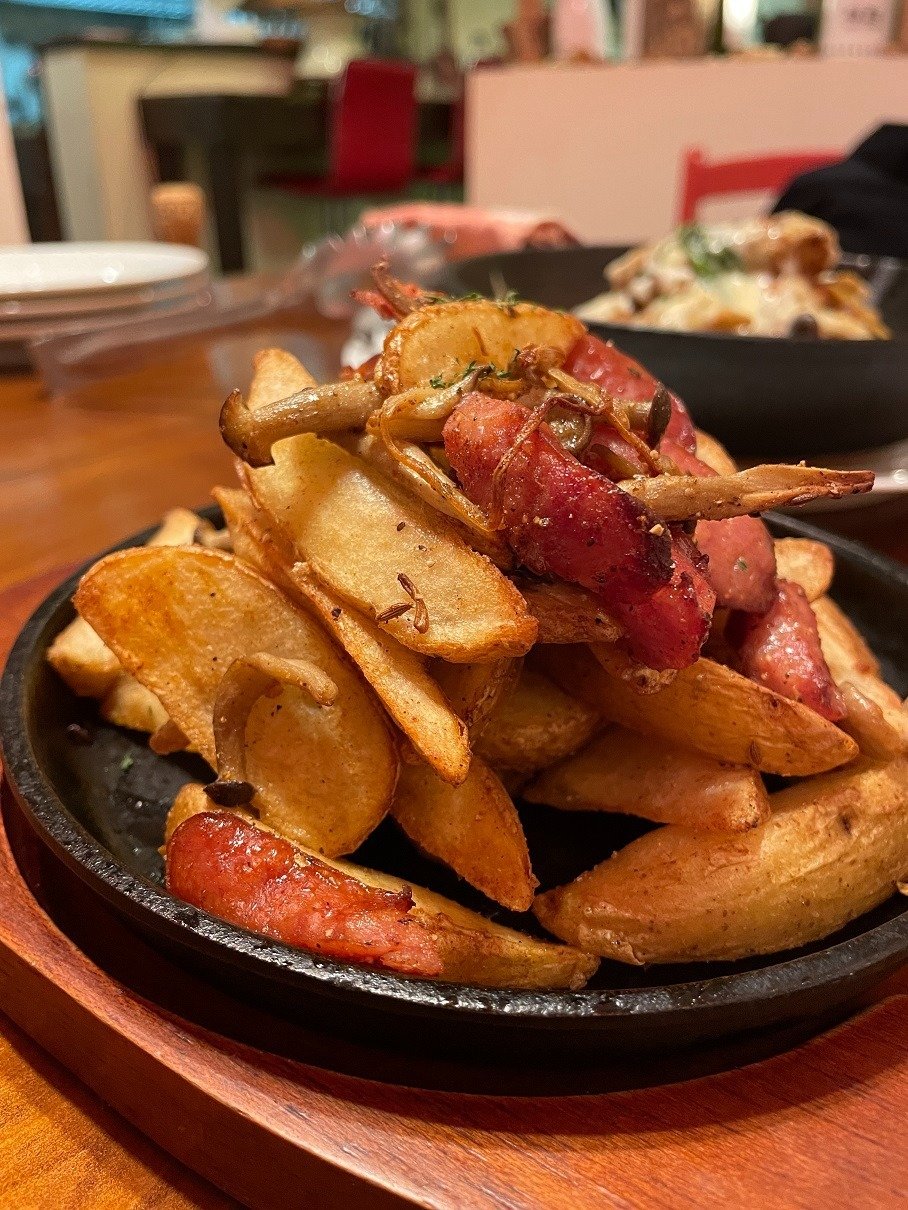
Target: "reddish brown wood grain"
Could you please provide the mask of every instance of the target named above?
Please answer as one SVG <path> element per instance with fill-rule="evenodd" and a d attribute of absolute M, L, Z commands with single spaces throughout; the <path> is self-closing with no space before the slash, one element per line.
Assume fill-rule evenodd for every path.
<path fill-rule="evenodd" d="M 668 1087 L 594 1097 L 498 1098 L 413 1090 L 365 1081 L 264 1054 L 161 1010 L 97 967 L 44 916 L 22 881 L 3 836 L 0 844 L 0 1007 L 132 1122 L 195 1169 L 250 1206 L 384 1207 L 400 1196 L 422 1205 L 470 1210 L 494 1206 L 517 1210 L 574 1210 L 578 1207 L 698 1207 L 757 1206 L 831 1210 L 904 1205 L 908 1192 L 908 1161 L 902 1132 L 908 1097 L 908 975 L 890 981 L 877 1005 L 847 1024 L 785 1055 L 734 1072 Z M 0 596 L 0 645 L 6 647 L 25 612 L 58 576 L 50 574 L 32 586 Z"/>

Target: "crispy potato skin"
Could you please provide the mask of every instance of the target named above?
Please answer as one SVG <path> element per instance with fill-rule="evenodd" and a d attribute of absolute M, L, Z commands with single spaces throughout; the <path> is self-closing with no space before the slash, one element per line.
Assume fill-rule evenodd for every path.
<path fill-rule="evenodd" d="M 438 375 L 446 382 L 454 382 L 469 364 L 493 364 L 498 370 L 507 368 L 516 350 L 533 344 L 558 348 L 566 355 L 585 332 L 583 324 L 575 317 L 526 303 L 506 305 L 486 300 L 466 300 L 427 306 L 413 312 L 398 323 L 386 337 L 378 374 L 379 384 L 384 394 L 393 395 Z"/>
<path fill-rule="evenodd" d="M 641 694 L 628 682 L 610 674 L 589 658 L 588 649 L 580 647 L 541 648 L 533 660 L 563 688 L 601 712 L 603 716 L 630 729 L 691 748 L 720 760 L 787 776 L 806 776 L 840 766 L 858 755 L 858 747 L 848 735 L 804 705 L 788 700 L 712 660 L 701 658 L 656 693 Z"/>
<path fill-rule="evenodd" d="M 824 937 L 888 898 L 908 868 L 908 760 L 904 758 L 882 765 L 864 763 L 847 770 L 803 781 L 772 796 L 773 814 L 765 825 L 741 835 L 711 835 L 671 825 L 650 832 L 572 883 L 539 896 L 533 909 L 544 926 L 560 938 L 604 956 L 635 964 L 734 959 L 796 947 Z"/>
<path fill-rule="evenodd" d="M 849 618 L 829 597 L 823 596 L 812 603 L 812 608 L 817 620 L 818 631 L 823 655 L 836 681 L 847 679 L 853 673 L 879 675 L 879 662 Z"/>
<path fill-rule="evenodd" d="M 814 602 L 828 592 L 834 573 L 834 557 L 829 547 L 824 544 L 810 539 L 792 538 L 775 539 L 775 552 L 778 578 L 799 584 L 810 602 Z"/>
<path fill-rule="evenodd" d="M 459 875 L 490 898 L 515 911 L 524 911 L 530 907 L 537 883 L 533 874 L 523 829 L 513 803 L 497 776 L 480 759 L 473 757 L 466 781 L 457 788 L 446 784 L 425 764 L 411 765 L 403 764 L 391 813 L 409 837 L 420 849 L 451 867 Z"/>
<path fill-rule="evenodd" d="M 524 669 L 513 691 L 503 697 L 476 741 L 476 750 L 494 767 L 529 773 L 548 767 L 581 748 L 600 725 L 600 717 L 594 709 L 567 694 L 546 677 L 531 669 Z"/>
<path fill-rule="evenodd" d="M 537 626 L 519 593 L 489 560 L 469 548 L 445 517 L 386 480 L 378 471 L 333 443 L 305 434 L 279 443 L 274 450 L 275 465 L 246 473 L 254 499 L 283 537 L 293 544 L 298 561 L 308 562 L 320 581 L 381 625 L 399 642 L 423 655 L 439 656 L 457 663 L 522 655 L 535 641 Z M 398 577 L 405 576 L 424 600 L 428 619 L 427 628 L 417 629 L 415 609 L 390 617 L 386 612 L 408 601 Z"/>
<path fill-rule="evenodd" d="M 606 811 L 635 815 L 655 822 L 676 824 L 709 831 L 737 832 L 748 830 L 765 822 L 769 816 L 769 800 L 758 772 L 746 766 L 723 763 L 680 746 L 625 730 L 614 726 L 573 756 L 544 772 L 521 791 L 524 799 L 566 810 Z"/>
<path fill-rule="evenodd" d="M 47 652 L 47 660 L 75 694 L 81 696 L 102 697 L 112 689 L 123 670 L 116 656 L 84 619 L 78 616 L 55 637 Z"/>

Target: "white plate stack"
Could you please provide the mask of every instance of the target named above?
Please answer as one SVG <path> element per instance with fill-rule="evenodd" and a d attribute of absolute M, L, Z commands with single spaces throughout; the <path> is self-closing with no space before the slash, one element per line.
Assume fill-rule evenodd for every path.
<path fill-rule="evenodd" d="M 173 244 L 141 242 L 60 243 L 0 247 L 0 366 L 10 367 L 27 364 L 26 348 L 30 342 L 41 337 L 103 328 L 148 316 L 183 314 L 201 308 L 211 301 L 207 254 L 195 248 Z"/>

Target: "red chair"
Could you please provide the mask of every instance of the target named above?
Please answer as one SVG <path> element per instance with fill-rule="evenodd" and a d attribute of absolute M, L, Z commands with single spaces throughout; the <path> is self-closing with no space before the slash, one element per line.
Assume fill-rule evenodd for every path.
<path fill-rule="evenodd" d="M 840 160 L 841 154 L 820 152 L 792 153 L 717 161 L 708 161 L 699 149 L 693 148 L 685 152 L 680 196 L 681 201 L 678 222 L 690 222 L 694 220 L 699 203 L 705 198 L 761 191 L 773 191 L 778 195 L 795 176 Z"/>
<path fill-rule="evenodd" d="M 367 194 L 400 192 L 412 181 L 415 172 L 417 111 L 414 90 L 416 70 L 412 64 L 385 60 L 359 60 L 350 62 L 341 76 L 332 86 L 330 101 L 327 172 L 321 176 L 286 173 L 271 174 L 262 179 L 264 184 L 309 197 L 328 199 Z"/>

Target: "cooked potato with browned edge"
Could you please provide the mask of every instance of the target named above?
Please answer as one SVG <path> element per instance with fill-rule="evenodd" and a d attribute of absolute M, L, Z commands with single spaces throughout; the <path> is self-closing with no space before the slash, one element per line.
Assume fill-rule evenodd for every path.
<path fill-rule="evenodd" d="M 476 742 L 476 751 L 495 767 L 529 774 L 544 768 L 576 751 L 588 740 L 600 724 L 600 718 L 595 710 L 565 693 L 542 674 L 525 668 L 513 690 L 505 695 L 491 714 Z"/>
<path fill-rule="evenodd" d="M 668 742 L 613 726 L 579 752 L 544 772 L 521 791 L 524 799 L 566 810 L 617 812 L 708 831 L 746 831 L 766 821 L 769 815 L 769 800 L 759 774 L 749 767 L 724 763 Z"/>
<path fill-rule="evenodd" d="M 155 731 L 167 721 L 165 710 L 151 692 L 124 672 L 118 659 L 82 617 L 77 617 L 56 636 L 48 651 L 47 659 L 76 695 L 101 698 L 100 714 L 107 722 L 138 731 Z M 206 545 L 221 545 L 220 536 L 211 523 L 185 508 L 173 508 L 164 515 L 161 525 L 148 541 L 147 546 L 178 546 L 200 541 Z"/>
<path fill-rule="evenodd" d="M 446 784 L 426 765 L 402 765 L 391 813 L 417 847 L 451 867 L 459 875 L 490 898 L 513 910 L 521 911 L 530 908 L 536 884 L 521 823 L 511 800 L 498 778 L 480 759 L 473 757 L 466 782 L 456 788 Z"/>
<path fill-rule="evenodd" d="M 429 382 L 433 377 L 452 382 L 459 378 L 468 366 L 489 364 L 500 370 L 508 368 L 516 350 L 531 345 L 555 348 L 566 354 L 584 332 L 583 324 L 572 316 L 526 303 L 507 305 L 479 299 L 426 307 L 412 313 L 395 326 L 386 339 L 377 376 L 383 391 L 390 396 L 410 387 Z"/>
<path fill-rule="evenodd" d="M 834 575 L 834 561 L 832 553 L 828 546 L 810 539 L 796 538 L 775 539 L 774 545 L 778 578 L 800 584 L 810 602 L 816 601 L 828 591 Z"/>
<path fill-rule="evenodd" d="M 294 841 L 303 854 L 314 856 L 370 886 L 391 890 L 409 890 L 414 903 L 411 913 L 417 925 L 430 930 L 439 942 L 443 965 L 439 978 L 445 981 L 483 986 L 535 989 L 581 988 L 597 969 L 599 959 L 567 946 L 530 937 L 499 925 L 435 893 L 397 878 L 343 861 L 331 861 Z M 200 785 L 189 784 L 180 791 L 168 818 L 167 835 L 169 839 L 179 825 L 193 814 L 215 810 Z"/>
<path fill-rule="evenodd" d="M 275 465 L 248 473 L 255 501 L 296 548 L 298 559 L 309 564 L 318 578 L 404 644 L 422 654 L 439 656 L 455 662 L 472 662 L 523 654 L 533 644 L 537 628 L 518 592 L 490 561 L 470 549 L 442 516 L 382 478 L 380 473 L 334 444 L 305 434 L 275 446 Z"/>
<path fill-rule="evenodd" d="M 544 926 L 560 938 L 596 954 L 635 964 L 731 959 L 789 949 L 822 938 L 887 899 L 908 869 L 908 762 L 904 758 L 882 766 L 867 764 L 806 780 L 771 796 L 773 814 L 763 826 L 739 835 L 712 835 L 672 825 L 651 831 L 570 884 L 539 896 L 533 909 Z"/>
<path fill-rule="evenodd" d="M 480 733 L 502 696 L 511 690 L 520 672 L 521 660 L 505 658 L 487 663 L 465 664 L 453 664 L 439 659 L 431 662 L 430 669 L 451 707 L 469 729 L 471 736 L 475 737 Z"/>
<path fill-rule="evenodd" d="M 245 731 L 248 778 L 257 791 L 254 801 L 266 823 L 330 856 L 353 851 L 388 811 L 397 777 L 397 757 L 388 727 L 370 692 L 315 622 L 292 605 L 274 586 L 231 556 L 195 548 L 137 548 L 103 558 L 81 581 L 75 600 L 77 609 L 110 646 L 125 668 L 160 699 L 168 715 L 210 764 L 216 765 L 212 714 L 219 683 L 234 659 L 262 652 L 311 661 L 332 680 L 338 689 L 336 704 L 323 709 L 297 689 L 285 688 L 274 698 L 261 698 L 253 708 Z"/>
<path fill-rule="evenodd" d="M 786 699 L 726 667 L 702 658 L 678 674 L 673 681 L 654 693 L 641 693 L 629 682 L 609 674 L 581 647 L 541 648 L 533 657 L 554 681 L 608 718 L 636 731 L 691 748 L 722 761 L 753 766 L 763 771 L 790 776 L 806 776 L 840 766 L 857 756 L 857 745 L 848 735 L 804 705 Z"/>

